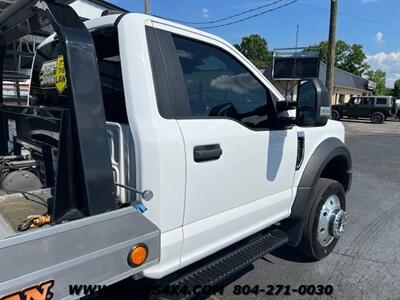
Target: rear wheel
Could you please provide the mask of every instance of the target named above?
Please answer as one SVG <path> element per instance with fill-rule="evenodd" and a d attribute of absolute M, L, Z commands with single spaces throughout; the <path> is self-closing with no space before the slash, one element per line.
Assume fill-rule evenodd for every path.
<path fill-rule="evenodd" d="M 373 113 L 371 117 L 371 121 L 376 124 L 382 124 L 385 119 L 385 117 L 383 113 L 379 112 L 374 112 L 376 113 Z"/>
<path fill-rule="evenodd" d="M 320 178 L 318 181 L 313 194 L 313 204 L 306 224 L 301 243 L 298 248 L 301 253 L 312 260 L 320 260 L 326 257 L 332 252 L 344 230 L 346 222 L 345 201 L 345 193 L 342 186 L 339 182 L 330 179 Z"/>
<path fill-rule="evenodd" d="M 397 113 L 397 117 L 399 120 L 400 122 L 400 109 Z"/>
<path fill-rule="evenodd" d="M 332 110 L 331 115 L 333 120 L 340 120 L 341 117 L 340 112 L 336 110 Z"/>

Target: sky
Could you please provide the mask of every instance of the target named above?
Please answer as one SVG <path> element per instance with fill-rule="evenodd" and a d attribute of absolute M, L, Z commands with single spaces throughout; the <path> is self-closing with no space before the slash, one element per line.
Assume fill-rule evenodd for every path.
<path fill-rule="evenodd" d="M 395 80 L 400 78 L 400 0 L 339 0 L 339 11 L 337 33 L 337 39 L 341 39 L 349 43 L 358 43 L 363 45 L 367 56 L 367 61 L 373 69 L 382 68 L 387 74 L 387 86 L 392 87 Z M 282 8 L 239 23 L 217 28 L 209 28 L 204 30 L 222 37 L 231 43 L 239 43 L 242 37 L 254 33 L 259 34 L 267 40 L 269 51 L 278 48 L 294 47 L 296 42 L 296 29 L 299 24 L 299 37 L 298 46 L 308 46 L 328 39 L 330 0 L 299 0 L 294 3 Z M 283 4 L 292 2 L 292 0 L 157 0 L 149 0 L 151 14 L 189 22 L 207 22 L 233 15 L 266 4 L 277 3 L 270 6 L 225 22 L 235 20 L 279 6 Z M 131 11 L 144 12 L 144 0 L 108 0 L 112 3 Z M 205 25 L 191 25 L 196 27 Z"/>

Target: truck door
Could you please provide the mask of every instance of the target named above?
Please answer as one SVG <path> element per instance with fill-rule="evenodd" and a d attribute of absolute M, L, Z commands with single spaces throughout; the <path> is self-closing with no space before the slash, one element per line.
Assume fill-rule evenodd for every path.
<path fill-rule="evenodd" d="M 181 32 L 177 34 L 159 30 L 158 34 L 162 50 L 170 64 L 174 62 L 180 66 L 174 72 L 171 67 L 170 78 L 173 74 L 175 89 L 185 92 L 174 100 L 176 116 L 184 140 L 186 156 L 186 193 L 184 223 L 184 243 L 181 260 L 184 266 L 249 234 L 280 220 L 289 214 L 289 209 L 292 197 L 292 186 L 295 169 L 297 137 L 295 129 L 286 129 L 274 130 L 273 88 L 260 74 L 255 68 L 224 43 L 208 38 L 197 36 L 186 37 Z"/>

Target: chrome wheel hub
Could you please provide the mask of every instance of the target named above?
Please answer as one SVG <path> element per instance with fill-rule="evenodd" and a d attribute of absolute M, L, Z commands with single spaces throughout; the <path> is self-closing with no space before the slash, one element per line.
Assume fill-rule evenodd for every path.
<path fill-rule="evenodd" d="M 321 209 L 319 217 L 318 228 L 318 240 L 321 245 L 325 247 L 329 245 L 335 238 L 339 238 L 343 233 L 346 222 L 346 213 L 341 207 L 340 200 L 337 195 L 330 195 L 326 200 Z"/>
<path fill-rule="evenodd" d="M 332 230 L 332 234 L 335 238 L 339 238 L 342 234 L 344 231 L 344 227 L 346 223 L 346 213 L 344 210 L 340 209 L 335 214 L 332 225 L 330 229 Z"/>

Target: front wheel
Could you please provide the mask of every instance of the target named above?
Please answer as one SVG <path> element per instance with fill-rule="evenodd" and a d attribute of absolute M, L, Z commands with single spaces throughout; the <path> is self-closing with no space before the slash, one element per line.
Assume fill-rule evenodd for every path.
<path fill-rule="evenodd" d="M 343 232 L 346 223 L 345 200 L 345 192 L 342 186 L 339 182 L 330 179 L 320 178 L 318 181 L 313 193 L 313 204 L 306 224 L 301 242 L 298 249 L 302 254 L 311 259 L 317 261 L 322 259 L 329 255 L 333 250 Z"/>
<path fill-rule="evenodd" d="M 331 115 L 333 120 L 340 120 L 341 117 L 340 112 L 336 110 L 332 110 Z"/>

